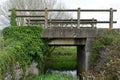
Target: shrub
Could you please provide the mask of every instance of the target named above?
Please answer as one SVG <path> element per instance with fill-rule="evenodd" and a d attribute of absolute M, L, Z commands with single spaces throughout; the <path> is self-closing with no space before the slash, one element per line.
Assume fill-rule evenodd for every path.
<path fill-rule="evenodd" d="M 5 77 L 5 73 L 6 73 L 9 67 L 11 68 L 14 68 L 15 64 L 15 62 L 18 62 L 20 65 L 22 69 L 23 67 L 23 71 L 25 71 L 26 67 L 26 65 L 31 64 L 34 59 L 39 64 L 38 66 L 39 70 L 42 66 L 43 59 L 43 55 L 46 51 L 47 49 L 46 45 L 45 45 L 43 40 L 41 39 L 40 38 L 42 32 L 42 28 L 37 26 L 22 26 L 18 27 L 12 26 L 14 27 L 8 27 L 3 30 L 4 39 L 4 43 L 5 43 L 3 48 L 4 49 L 0 50 L 0 76 Z M 12 72 L 14 73 L 13 69 L 12 69 L 11 73 Z"/>
<path fill-rule="evenodd" d="M 92 62 L 94 62 L 97 57 L 98 57 L 100 49 L 102 49 L 108 47 L 108 46 L 114 48 L 112 49 L 116 49 L 120 50 L 120 36 L 119 38 L 120 34 L 120 33 L 112 33 L 108 34 L 103 34 L 98 36 L 95 41 L 92 48 L 91 61 Z"/>

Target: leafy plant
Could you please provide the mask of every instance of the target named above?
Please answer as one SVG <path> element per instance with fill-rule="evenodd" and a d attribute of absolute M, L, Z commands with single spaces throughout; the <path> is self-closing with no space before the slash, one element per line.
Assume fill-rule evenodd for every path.
<path fill-rule="evenodd" d="M 120 65 L 120 36 L 119 38 L 120 34 L 119 32 L 117 33 L 113 33 L 101 35 L 97 38 L 94 44 L 93 48 L 93 52 L 91 57 L 94 62 L 93 67 L 94 67 L 93 71 L 94 71 L 93 73 L 96 79 L 99 80 L 103 79 L 106 80 L 119 80 L 119 71 L 120 67 L 119 69 Z M 102 47 L 102 50 L 104 47 L 104 50 L 103 54 L 99 54 Z M 95 56 L 93 58 L 93 55 L 97 55 Z M 96 63 L 95 61 L 96 59 Z"/>
<path fill-rule="evenodd" d="M 16 17 L 16 9 L 14 7 L 12 10 L 10 23 L 12 27 L 13 26 L 17 26 Z"/>
<path fill-rule="evenodd" d="M 43 40 L 41 39 L 40 38 L 42 32 L 42 28 L 37 26 L 22 26 L 18 27 L 12 26 L 14 27 L 8 27 L 3 30 L 4 40 L 4 46 L 2 50 L 0 50 L 0 77 L 1 77 L 0 79 L 3 79 L 4 78 L 7 71 L 12 68 L 14 68 L 16 62 L 18 62 L 22 69 L 23 69 L 23 70 L 25 74 L 26 65 L 27 65 L 31 64 L 33 60 L 34 60 L 39 63 L 38 66 L 39 69 L 41 69 L 43 60 L 43 54 L 45 54 L 47 49 L 47 48 Z M 13 69 L 11 71 L 14 76 L 14 71 Z"/>
<path fill-rule="evenodd" d="M 92 48 L 91 61 L 92 62 L 94 62 L 97 57 L 98 57 L 99 53 L 100 50 L 107 47 L 108 46 L 112 47 L 112 48 L 120 50 L 120 36 L 119 38 L 120 34 L 120 33 L 110 33 L 108 34 L 103 34 L 98 36 L 95 41 Z"/>

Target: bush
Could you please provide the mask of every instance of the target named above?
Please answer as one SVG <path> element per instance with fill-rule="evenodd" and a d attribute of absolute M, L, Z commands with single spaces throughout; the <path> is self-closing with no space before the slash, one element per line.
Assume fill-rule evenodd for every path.
<path fill-rule="evenodd" d="M 120 36 L 119 38 L 120 34 L 120 33 L 110 33 L 112 34 L 107 34 L 101 35 L 97 38 L 93 46 L 93 52 L 91 58 L 94 63 L 93 66 L 93 71 L 94 71 L 93 73 L 96 79 L 99 80 L 103 79 L 104 80 L 119 80 L 119 75 L 120 59 Z M 104 52 L 101 52 L 104 54 L 99 54 L 100 49 L 103 49 L 104 47 Z"/>
<path fill-rule="evenodd" d="M 40 69 L 42 66 L 43 58 L 43 54 L 46 53 L 47 48 L 46 45 L 45 45 L 43 40 L 41 39 L 40 38 L 42 32 L 42 28 L 37 26 L 22 26 L 18 27 L 12 26 L 14 27 L 8 27 L 3 30 L 4 39 L 4 43 L 5 43 L 3 48 L 4 49 L 0 50 L 0 76 L 1 76 L 5 77 L 5 73 L 6 73 L 9 67 L 12 68 L 14 68 L 15 64 L 15 62 L 18 62 L 21 67 L 25 72 L 26 65 L 31 64 L 33 60 L 34 60 L 39 63 L 38 68 Z M 13 72 L 13 69 L 12 70 Z"/>
<path fill-rule="evenodd" d="M 94 62 L 99 55 L 100 50 L 103 49 L 108 46 L 112 44 L 115 38 L 114 35 L 118 33 L 116 33 L 112 34 L 112 33 L 108 34 L 103 34 L 98 36 L 95 41 L 92 48 L 91 61 L 91 63 Z"/>

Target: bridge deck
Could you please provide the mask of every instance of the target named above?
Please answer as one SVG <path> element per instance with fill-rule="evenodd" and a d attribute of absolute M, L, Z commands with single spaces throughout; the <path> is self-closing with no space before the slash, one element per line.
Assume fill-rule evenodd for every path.
<path fill-rule="evenodd" d="M 70 39 L 78 38 L 82 38 L 95 37 L 100 34 L 112 32 L 120 32 L 120 31 L 119 27 L 118 29 L 114 29 L 102 28 L 90 28 L 92 27 L 88 28 L 84 27 L 86 28 L 80 28 L 72 27 L 74 28 L 66 27 L 55 27 L 53 28 L 47 28 L 44 30 L 42 35 L 41 38 L 59 38 L 57 39 L 64 38 L 62 39 L 67 38 L 72 38 Z"/>
<path fill-rule="evenodd" d="M 96 37 L 97 33 L 97 29 L 95 28 L 80 28 L 72 27 L 74 28 L 67 27 L 69 28 L 65 27 L 55 27 L 53 28 L 49 28 L 45 29 L 42 35 L 42 38 L 81 38 L 92 37 Z"/>

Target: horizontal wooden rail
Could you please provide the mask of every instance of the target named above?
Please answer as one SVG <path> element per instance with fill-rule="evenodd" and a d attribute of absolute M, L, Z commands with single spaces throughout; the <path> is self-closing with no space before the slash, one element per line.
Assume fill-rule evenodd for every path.
<path fill-rule="evenodd" d="M 16 17 L 22 17 L 20 18 L 25 17 L 40 17 L 38 18 L 42 17 L 46 17 L 43 15 L 33 15 L 35 16 L 27 15 L 16 15 Z M 9 17 L 11 17 L 10 15 Z"/>
<path fill-rule="evenodd" d="M 113 13 L 117 11 L 118 10 L 112 9 L 114 8 L 106 9 L 80 9 L 82 8 L 74 9 L 50 9 L 47 8 L 43 9 L 39 9 L 41 10 L 37 9 L 36 10 L 32 9 L 16 9 L 17 12 L 42 12 L 45 14 L 41 15 L 33 15 L 35 16 L 29 15 L 18 15 L 15 17 L 19 17 L 24 18 L 28 17 L 32 18 L 33 16 L 33 19 L 29 19 L 27 20 L 28 24 L 33 23 L 37 23 L 44 24 L 44 26 L 46 29 L 48 25 L 49 27 L 49 24 L 60 24 L 58 23 L 63 24 L 76 24 L 78 28 L 79 26 L 80 28 L 80 24 L 89 24 L 93 25 L 97 23 L 109 23 L 109 28 L 113 28 L 113 23 L 117 23 L 117 21 L 114 21 L 113 18 Z M 97 21 L 97 19 L 92 18 L 94 19 L 81 19 L 81 12 L 109 12 L 109 21 Z M 49 12 L 76 12 L 77 14 L 77 19 L 62 19 L 64 20 L 58 19 L 49 19 Z M 42 19 L 35 20 L 34 18 L 39 18 L 42 17 Z M 13 10 L 8 10 L 11 11 Z"/>
<path fill-rule="evenodd" d="M 110 9 L 82 9 L 79 11 L 84 12 L 110 12 Z M 69 12 L 67 11 L 71 12 L 75 12 L 79 10 L 76 9 L 47 9 L 48 12 L 52 12 L 56 11 L 59 12 L 57 11 L 64 12 Z M 21 12 L 27 12 L 25 11 L 30 12 L 44 12 L 46 10 L 44 9 L 40 9 L 42 10 L 37 9 L 35 10 L 33 9 L 29 10 L 31 9 L 27 10 L 29 9 L 24 10 L 20 9 L 15 10 Z M 114 9 L 113 12 L 118 11 Z M 11 11 L 13 10 L 8 10 Z"/>
<path fill-rule="evenodd" d="M 48 19 L 48 23 L 56 23 L 54 22 L 59 23 L 77 23 L 77 19 L 62 19 L 64 20 L 60 19 Z M 95 19 L 81 19 L 79 20 L 83 23 L 110 23 L 110 21 L 98 21 Z M 45 20 L 43 19 L 27 19 L 27 21 L 34 22 L 45 22 Z M 113 23 L 117 23 L 117 21 L 113 21 Z"/>
<path fill-rule="evenodd" d="M 77 23 L 77 19 L 48 19 L 48 21 L 76 21 Z M 28 20 L 31 21 L 44 21 L 46 19 L 26 19 L 28 22 Z M 96 19 L 95 19 L 80 19 L 80 21 L 94 21 L 92 20 L 97 21 Z"/>
<path fill-rule="evenodd" d="M 75 21 L 65 21 L 67 22 L 61 21 L 48 21 L 48 25 L 49 23 L 54 24 L 60 24 L 58 23 L 63 24 L 77 24 L 77 22 Z M 110 23 L 110 21 L 81 21 L 81 24 L 92 24 L 103 23 L 101 24 L 106 23 Z M 39 22 L 32 21 L 30 22 L 26 22 L 32 24 L 34 23 L 35 24 L 45 24 L 45 21 Z M 116 23 L 116 21 L 112 22 L 115 23 Z"/>

